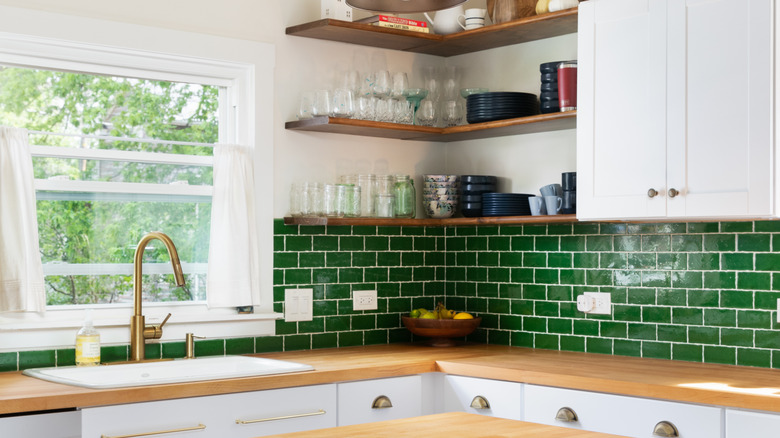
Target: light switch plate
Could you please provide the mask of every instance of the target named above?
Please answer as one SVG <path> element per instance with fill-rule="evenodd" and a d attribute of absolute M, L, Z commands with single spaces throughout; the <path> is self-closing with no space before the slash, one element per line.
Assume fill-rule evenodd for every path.
<path fill-rule="evenodd" d="M 309 288 L 302 289 L 285 289 L 285 321 L 289 322 L 300 321 L 311 321 L 313 318 L 313 289 Z"/>
<path fill-rule="evenodd" d="M 377 295 L 377 290 L 364 290 L 362 291 L 353 291 L 353 310 L 378 310 Z"/>

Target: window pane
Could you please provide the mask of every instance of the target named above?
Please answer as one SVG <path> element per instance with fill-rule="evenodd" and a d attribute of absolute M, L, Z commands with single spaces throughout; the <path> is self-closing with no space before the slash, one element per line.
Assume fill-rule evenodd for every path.
<path fill-rule="evenodd" d="M 212 185 L 212 168 L 203 166 L 190 166 L 167 164 L 133 163 L 118 161 L 93 160 L 42 157 L 35 157 L 33 160 L 36 179 L 46 179 L 142 183 L 167 184 Z"/>

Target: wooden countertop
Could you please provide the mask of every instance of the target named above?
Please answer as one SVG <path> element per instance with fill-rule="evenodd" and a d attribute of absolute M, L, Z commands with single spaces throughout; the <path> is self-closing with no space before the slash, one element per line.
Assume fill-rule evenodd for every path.
<path fill-rule="evenodd" d="M 567 438 L 617 438 L 617 435 L 607 434 L 498 418 L 466 413 L 455 412 L 449 413 L 423 416 L 404 419 L 322 429 L 310 431 L 276 435 L 271 436 L 277 438 L 330 438 L 336 436 L 343 438 L 368 437 L 419 437 L 427 434 L 438 437 L 443 436 L 464 436 L 464 431 L 468 431 L 468 436 L 473 438 L 482 437 L 510 437 Z"/>
<path fill-rule="evenodd" d="M 780 412 L 780 370 L 640 358 L 486 345 L 467 345 L 449 348 L 437 348 L 414 344 L 391 344 L 372 346 L 301 351 L 255 355 L 304 363 L 314 366 L 315 370 L 301 373 L 126 388 L 95 390 L 48 382 L 23 375 L 19 372 L 0 373 L 0 414 L 107 405 L 230 393 L 407 375 L 438 371 L 447 373 L 609 393 L 714 405 Z"/>

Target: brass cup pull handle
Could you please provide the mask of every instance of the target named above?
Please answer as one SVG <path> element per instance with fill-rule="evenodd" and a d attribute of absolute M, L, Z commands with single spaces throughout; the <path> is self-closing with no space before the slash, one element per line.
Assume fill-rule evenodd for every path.
<path fill-rule="evenodd" d="M 575 411 L 568 407 L 561 407 L 557 412 L 555 418 L 556 421 L 566 422 L 569 423 L 578 421 L 578 417 Z"/>
<path fill-rule="evenodd" d="M 200 424 L 194 427 L 166 430 L 151 432 L 147 432 L 135 434 L 121 435 L 101 435 L 101 438 L 134 438 L 176 433 L 202 430 L 206 430 L 206 425 Z"/>
<path fill-rule="evenodd" d="M 478 395 L 473 398 L 473 399 L 470 405 L 471 408 L 479 410 L 490 409 L 490 404 L 484 396 Z"/>
<path fill-rule="evenodd" d="M 658 195 L 658 191 L 652 188 L 650 188 L 647 193 L 647 194 L 649 198 L 653 198 Z"/>
<path fill-rule="evenodd" d="M 664 437 L 678 437 L 680 436 L 677 428 L 671 422 L 665 421 L 661 421 L 654 426 L 653 432 L 653 436 Z"/>
<path fill-rule="evenodd" d="M 677 189 L 673 188 L 672 188 L 668 190 L 668 196 L 671 198 L 673 198 L 679 195 L 680 193 Z"/>
<path fill-rule="evenodd" d="M 383 395 L 379 395 L 381 396 L 376 397 L 372 403 L 371 408 L 374 409 L 383 409 L 392 408 L 393 406 L 391 401 L 388 396 Z"/>
<path fill-rule="evenodd" d="M 272 421 L 290 419 L 305 417 L 322 415 L 326 414 L 326 410 L 319 409 L 319 410 L 311 412 L 281 416 L 264 418 L 251 420 L 243 420 L 239 419 L 235 420 L 235 424 L 244 425 L 265 422 Z"/>

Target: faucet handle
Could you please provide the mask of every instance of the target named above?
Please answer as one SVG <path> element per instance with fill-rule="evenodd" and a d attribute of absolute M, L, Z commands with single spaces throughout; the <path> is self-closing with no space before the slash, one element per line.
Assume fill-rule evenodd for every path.
<path fill-rule="evenodd" d="M 162 327 L 168 320 L 171 316 L 170 312 L 159 325 L 146 325 L 143 331 L 144 335 L 144 339 L 160 339 L 163 332 Z"/>

